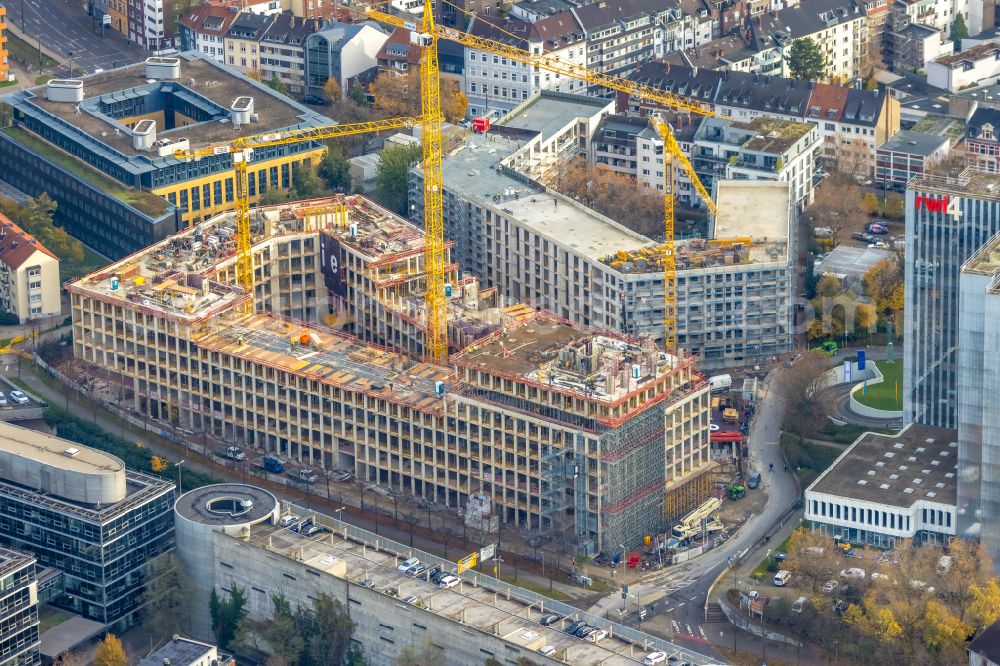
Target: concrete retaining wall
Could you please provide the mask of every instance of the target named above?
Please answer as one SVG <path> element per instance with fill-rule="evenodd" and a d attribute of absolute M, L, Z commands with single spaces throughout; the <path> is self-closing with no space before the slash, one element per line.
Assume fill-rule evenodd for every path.
<path fill-rule="evenodd" d="M 849 400 L 849 409 L 856 414 L 869 418 L 886 419 L 902 418 L 903 415 L 901 410 L 882 410 L 861 404 L 854 395 L 863 390 L 865 384 L 862 382 L 855 385 L 851 390 Z M 884 379 L 883 375 L 874 363 L 870 363 L 875 376 L 868 379 L 868 385 L 870 386 L 883 383 Z"/>
<path fill-rule="evenodd" d="M 731 623 L 737 627 L 752 634 L 772 641 L 785 643 L 794 646 L 801 646 L 802 643 L 793 638 L 787 637 L 782 634 L 767 629 L 758 624 L 754 624 L 744 615 L 736 612 L 728 606 L 726 602 L 719 598 L 719 604 L 723 612 Z"/>

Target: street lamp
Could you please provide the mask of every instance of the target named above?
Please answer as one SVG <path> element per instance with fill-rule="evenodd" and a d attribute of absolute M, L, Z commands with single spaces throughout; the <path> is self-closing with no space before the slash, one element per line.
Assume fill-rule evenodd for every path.
<path fill-rule="evenodd" d="M 181 466 L 187 461 L 185 460 L 181 460 L 175 464 L 178 474 L 178 495 L 183 494 L 182 474 L 182 470 Z"/>
<path fill-rule="evenodd" d="M 345 509 L 346 507 L 343 506 L 333 512 L 337 515 L 337 519 L 343 522 L 342 513 Z"/>

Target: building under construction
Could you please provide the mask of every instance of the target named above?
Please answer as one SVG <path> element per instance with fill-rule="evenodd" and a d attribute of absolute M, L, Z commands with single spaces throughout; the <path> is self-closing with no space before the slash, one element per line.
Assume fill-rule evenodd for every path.
<path fill-rule="evenodd" d="M 451 268 L 450 335 L 456 350 L 448 367 L 422 361 L 423 306 L 413 298 L 422 292 L 423 239 L 415 227 L 360 197 L 342 197 L 255 210 L 253 236 L 257 313 L 244 314 L 248 294 L 235 284 L 233 224 L 230 215 L 214 218 L 69 285 L 72 302 L 74 355 L 117 385 L 129 409 L 181 429 L 235 439 L 259 451 L 323 469 L 349 469 L 362 479 L 452 507 L 464 507 L 472 494 L 488 496 L 504 523 L 561 533 L 585 553 L 637 544 L 704 499 L 710 485 L 708 385 L 694 369 L 695 357 L 678 358 L 657 350 L 653 342 L 578 326 L 518 304 L 508 304 Z M 330 323 L 352 330 L 358 338 L 319 322 L 334 313 Z"/>

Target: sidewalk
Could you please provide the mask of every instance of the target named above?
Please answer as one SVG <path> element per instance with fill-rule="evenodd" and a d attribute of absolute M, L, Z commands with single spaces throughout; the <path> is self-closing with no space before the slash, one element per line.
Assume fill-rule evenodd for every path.
<path fill-rule="evenodd" d="M 446 517 L 440 512 L 430 512 L 430 523 L 420 524 L 427 510 L 399 501 L 399 519 L 395 518 L 391 498 L 381 498 L 374 492 L 364 492 L 365 510 L 360 509 L 360 484 L 330 482 L 330 496 L 325 498 L 326 483 L 322 480 L 314 486 L 314 492 L 303 492 L 285 484 L 250 476 L 246 471 L 231 469 L 198 452 L 200 445 L 186 447 L 126 422 L 89 398 L 78 394 L 68 387 L 54 387 L 58 380 L 47 376 L 45 382 L 37 373 L 45 373 L 33 363 L 24 362 L 19 378 L 36 395 L 82 419 L 91 421 L 109 433 L 121 436 L 171 460 L 183 459 L 185 468 L 201 471 L 223 481 L 250 483 L 268 490 L 280 498 L 306 505 L 332 516 L 343 507 L 344 519 L 350 523 L 447 559 L 456 559 L 480 548 L 480 544 L 462 538 L 462 528 L 444 527 Z M 502 578 L 510 583 L 515 580 L 541 595 L 552 589 L 558 598 L 566 601 L 583 600 L 594 596 L 595 592 L 558 581 L 559 572 L 551 579 L 536 572 L 537 564 L 517 557 L 501 544 L 503 559 Z M 19 373 L 15 365 L 6 370 L 6 376 L 16 378 Z M 377 514 L 371 510 L 373 504 L 381 509 Z M 411 516 L 414 520 L 407 523 L 406 516 Z"/>

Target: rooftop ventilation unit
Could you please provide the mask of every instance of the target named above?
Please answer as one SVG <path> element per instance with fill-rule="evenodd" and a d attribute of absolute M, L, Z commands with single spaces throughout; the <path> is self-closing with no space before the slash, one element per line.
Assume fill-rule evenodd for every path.
<path fill-rule="evenodd" d="M 51 79 L 46 85 L 45 96 L 47 100 L 54 102 L 61 102 L 80 103 L 84 98 L 83 81 L 78 79 Z"/>
<path fill-rule="evenodd" d="M 231 115 L 233 123 L 237 125 L 244 125 L 250 123 L 254 114 L 254 98 L 249 96 L 242 96 L 235 99 L 231 106 Z"/>
<path fill-rule="evenodd" d="M 133 147 L 137 150 L 151 150 L 156 140 L 156 124 L 154 120 L 149 119 L 145 119 L 138 122 L 132 130 L 133 138 Z"/>
<path fill-rule="evenodd" d="M 171 57 L 154 57 L 146 58 L 145 65 L 145 75 L 147 79 L 156 79 L 175 80 L 180 77 L 180 59 Z"/>

